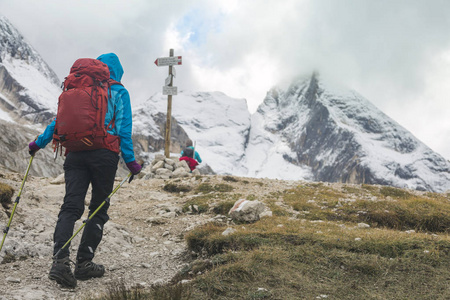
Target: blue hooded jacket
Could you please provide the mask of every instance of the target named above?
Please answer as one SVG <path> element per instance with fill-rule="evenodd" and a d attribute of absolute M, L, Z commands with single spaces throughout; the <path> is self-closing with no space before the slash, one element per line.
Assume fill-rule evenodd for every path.
<path fill-rule="evenodd" d="M 108 109 L 105 118 L 105 127 L 107 126 L 115 114 L 115 127 L 111 130 L 107 130 L 111 134 L 120 137 L 120 145 L 122 157 L 126 163 L 131 162 L 135 160 L 132 139 L 132 113 L 129 93 L 122 85 L 111 85 L 111 97 L 108 103 Z M 117 55 L 113 53 L 100 55 L 97 59 L 108 65 L 110 72 L 110 78 L 119 82 L 121 81 L 124 71 Z M 37 146 L 43 148 L 53 139 L 53 135 L 55 124 L 55 119 L 50 125 L 49 124 L 43 134 L 40 135 L 36 141 Z"/>

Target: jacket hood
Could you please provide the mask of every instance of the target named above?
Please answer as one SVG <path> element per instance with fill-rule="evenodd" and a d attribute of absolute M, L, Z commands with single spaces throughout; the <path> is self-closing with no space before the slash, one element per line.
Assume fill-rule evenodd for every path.
<path fill-rule="evenodd" d="M 117 55 L 113 53 L 107 53 L 109 54 L 104 54 L 100 55 L 97 59 L 108 65 L 110 73 L 110 78 L 119 82 L 120 82 L 124 72 L 121 64 Z"/>

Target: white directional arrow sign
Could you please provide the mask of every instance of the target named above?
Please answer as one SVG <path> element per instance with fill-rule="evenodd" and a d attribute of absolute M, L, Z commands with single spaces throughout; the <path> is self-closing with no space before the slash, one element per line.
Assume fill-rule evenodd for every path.
<path fill-rule="evenodd" d="M 158 66 L 166 66 L 181 65 L 182 63 L 182 56 L 175 56 L 173 57 L 167 57 L 157 58 L 154 63 Z"/>

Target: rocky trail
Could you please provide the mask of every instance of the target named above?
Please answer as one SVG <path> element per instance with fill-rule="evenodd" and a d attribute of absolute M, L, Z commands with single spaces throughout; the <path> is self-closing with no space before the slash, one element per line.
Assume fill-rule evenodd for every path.
<path fill-rule="evenodd" d="M 109 284 L 118 284 L 122 280 L 127 284 L 137 284 L 145 286 L 168 281 L 180 270 L 185 263 L 183 257 L 186 247 L 182 234 L 197 225 L 205 222 L 212 216 L 181 214 L 182 202 L 178 196 L 163 191 L 164 181 L 160 179 L 145 180 L 139 179 L 123 185 L 111 200 L 110 220 L 105 227 L 104 237 L 97 251 L 94 261 L 105 265 L 107 272 L 103 278 L 86 281 L 78 281 L 78 286 L 73 290 L 63 289 L 47 278 L 51 260 L 53 230 L 64 193 L 64 183 L 52 184 L 53 178 L 29 177 L 27 181 L 15 214 L 0 257 L 4 263 L 0 264 L 0 299 L 79 299 L 86 295 L 93 295 L 104 292 Z M 14 200 L 21 183 L 21 176 L 13 173 L 3 174 L 2 182 L 11 185 L 15 190 Z M 81 231 L 73 241 L 71 247 L 71 260 L 75 259 L 76 248 L 81 236 Z M 2 209 L 0 221 L 2 228 L 6 225 L 9 217 Z M 75 230 L 83 223 L 79 221 L 75 224 Z M 11 260 L 11 256 L 5 257 L 5 252 L 13 255 Z M 83 219 L 87 217 L 87 206 Z"/>
<path fill-rule="evenodd" d="M 221 218 L 212 213 L 196 214 L 182 213 L 184 203 L 199 195 L 194 193 L 170 193 L 163 190 L 164 185 L 169 181 L 161 179 L 137 179 L 123 185 L 112 198 L 109 211 L 110 219 L 105 226 L 103 239 L 96 252 L 95 262 L 105 265 L 107 271 L 104 277 L 85 281 L 79 281 L 76 289 L 63 289 L 48 278 L 52 257 L 53 232 L 64 193 L 64 181 L 52 178 L 29 177 L 27 181 L 0 256 L 0 299 L 80 299 L 105 293 L 110 286 L 124 282 L 127 286 L 139 285 L 144 287 L 167 282 L 188 263 L 191 256 L 187 251 L 184 234 L 197 226 L 213 220 L 227 222 L 227 218 Z M 276 190 L 283 190 L 293 183 L 275 180 L 250 179 L 245 183 L 233 183 L 233 193 L 244 195 L 252 194 L 261 197 Z M 211 184 L 226 183 L 221 176 L 209 175 L 176 179 L 176 183 L 195 187 L 205 181 Z M 12 186 L 15 190 L 13 202 L 17 194 L 22 180 L 21 174 L 0 171 L 1 182 Z M 71 260 L 75 259 L 76 250 L 81 236 L 81 231 L 71 243 Z M 0 225 L 3 229 L 10 218 L 2 207 L 0 213 Z M 81 226 L 81 221 L 76 221 L 75 230 Z M 87 219 L 87 208 L 81 220 Z M 116 187 L 122 178 L 116 178 Z M 88 190 L 87 201 L 91 198 Z M 8 210 L 12 210 L 12 204 Z"/>

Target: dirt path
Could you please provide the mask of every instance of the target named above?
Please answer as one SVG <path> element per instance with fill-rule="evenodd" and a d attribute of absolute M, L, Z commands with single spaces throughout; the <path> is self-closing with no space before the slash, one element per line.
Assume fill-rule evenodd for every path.
<path fill-rule="evenodd" d="M 138 284 L 145 286 L 170 280 L 184 265 L 183 256 L 186 247 L 183 237 L 185 231 L 208 220 L 212 216 L 180 214 L 183 202 L 177 197 L 163 191 L 164 180 L 135 180 L 130 184 L 126 183 L 111 200 L 110 221 L 106 224 L 104 237 L 97 251 L 94 261 L 105 265 L 107 270 L 103 278 L 86 281 L 78 281 L 78 285 L 74 290 L 63 289 L 47 278 L 51 262 L 52 234 L 64 193 L 64 184 L 51 184 L 52 179 L 30 177 L 27 182 L 0 256 L 0 262 L 5 256 L 5 251 L 14 254 L 16 261 L 0 264 L 0 299 L 79 299 L 89 294 L 95 295 L 104 292 L 108 285 L 119 283 L 123 280 L 126 284 Z M 3 173 L 2 181 L 14 187 L 17 192 L 21 181 L 20 175 Z M 71 258 L 73 260 L 81 233 L 72 241 Z M 7 224 L 8 216 L 2 210 L 0 222 L 2 227 Z M 82 223 L 77 222 L 76 230 Z"/>
<path fill-rule="evenodd" d="M 182 213 L 182 206 L 191 199 L 200 195 L 193 192 L 183 194 L 165 192 L 162 187 L 169 182 L 159 179 L 135 179 L 131 184 L 125 183 L 113 197 L 109 211 L 110 221 L 105 225 L 104 237 L 97 250 L 94 262 L 104 264 L 107 272 L 104 277 L 85 281 L 78 281 L 78 286 L 74 290 L 62 289 L 47 277 L 50 269 L 52 258 L 53 231 L 64 194 L 64 182 L 56 183 L 54 178 L 29 177 L 26 184 L 3 248 L 0 254 L 0 272 L 0 299 L 82 299 L 87 296 L 105 293 L 109 285 L 116 285 L 122 281 L 128 286 L 132 284 L 146 286 L 169 281 L 187 262 L 188 257 L 184 234 L 197 226 L 213 220 L 216 214 L 192 214 Z M 211 185 L 225 184 L 233 186 L 232 196 L 244 198 L 250 195 L 261 200 L 274 196 L 273 192 L 282 191 L 298 183 L 293 181 L 245 178 L 232 182 L 225 181 L 223 176 L 202 176 L 173 180 L 178 184 L 194 187 L 205 182 Z M 0 181 L 15 188 L 14 201 L 22 180 L 21 175 L 0 170 Z M 76 247 L 78 247 L 81 233 L 72 242 L 70 259 L 75 260 Z M 6 225 L 9 217 L 0 205 L 0 228 Z M 211 198 L 220 202 L 224 193 L 209 191 Z M 4 253 L 12 253 L 15 261 L 10 261 Z M 82 224 L 79 220 L 74 227 L 78 229 Z M 117 178 L 116 185 L 119 184 L 121 178 Z M 87 211 L 81 220 L 86 219 Z"/>

